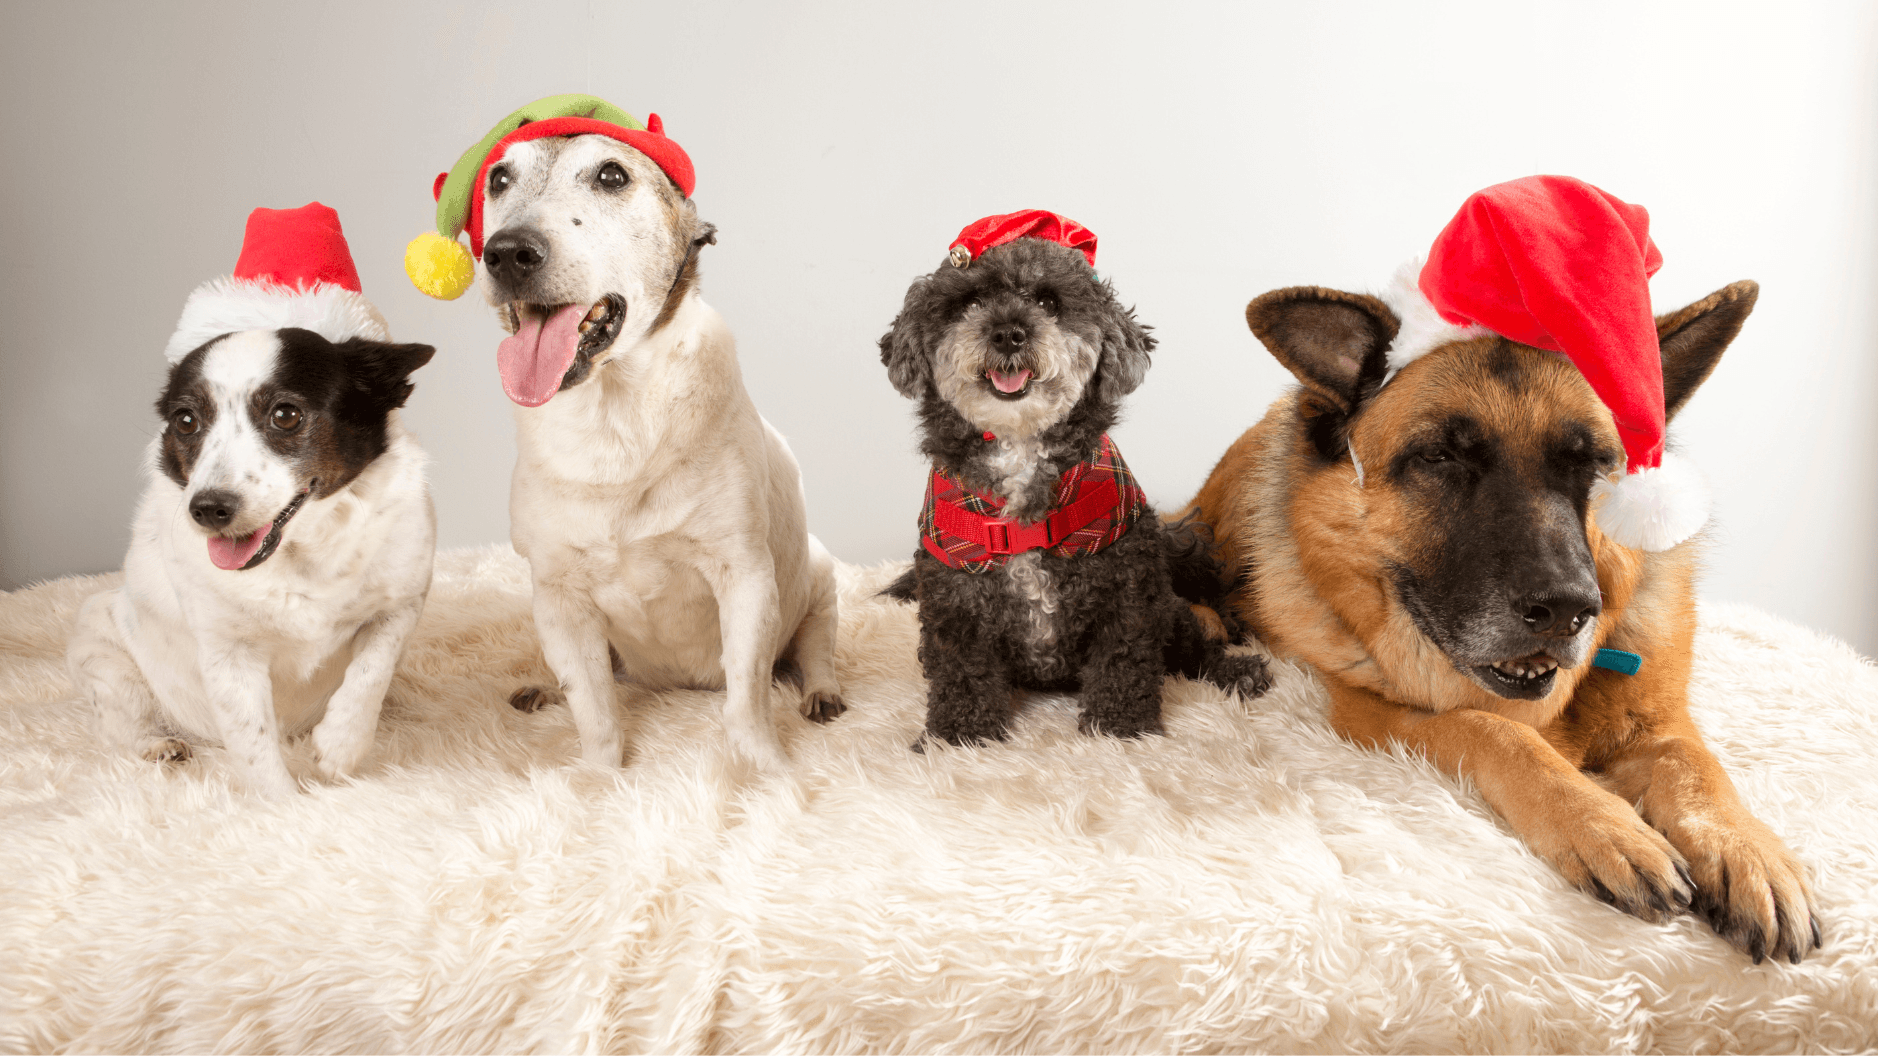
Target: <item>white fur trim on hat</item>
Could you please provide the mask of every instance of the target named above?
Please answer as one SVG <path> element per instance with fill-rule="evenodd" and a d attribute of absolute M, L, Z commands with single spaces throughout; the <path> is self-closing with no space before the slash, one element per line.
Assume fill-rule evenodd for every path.
<path fill-rule="evenodd" d="M 359 293 L 329 283 L 317 283 L 306 289 L 238 279 L 228 276 L 207 281 L 190 294 L 164 354 L 172 365 L 203 344 L 223 334 L 244 330 L 295 327 L 311 330 L 334 342 L 358 337 L 389 341 L 389 330 L 380 312 Z"/>
<path fill-rule="evenodd" d="M 1693 462 L 1665 451 L 1660 467 L 1627 474 L 1616 483 L 1600 479 L 1593 484 L 1591 495 L 1594 518 L 1601 531 L 1612 540 L 1627 547 L 1654 552 L 1668 550 L 1698 533 L 1708 521 L 1711 503 L 1710 490 L 1705 477 Z"/>
<path fill-rule="evenodd" d="M 1394 372 L 1438 346 L 1451 342 L 1491 335 L 1491 330 L 1477 326 L 1456 326 L 1445 321 L 1420 290 L 1418 281 L 1424 262 L 1418 257 L 1408 261 L 1398 268 L 1389 285 L 1378 296 L 1398 317 L 1400 328 L 1388 352 L 1388 367 Z"/>

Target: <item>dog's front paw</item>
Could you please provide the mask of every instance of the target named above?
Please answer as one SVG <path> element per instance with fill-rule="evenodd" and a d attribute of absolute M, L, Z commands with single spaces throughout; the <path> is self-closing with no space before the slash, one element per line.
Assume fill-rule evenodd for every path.
<path fill-rule="evenodd" d="M 610 736 L 589 738 L 583 734 L 580 745 L 580 753 L 583 762 L 605 768 L 620 768 L 624 763 L 624 742 L 617 732 Z"/>
<path fill-rule="evenodd" d="M 911 746 L 913 751 L 924 754 L 926 744 L 934 740 L 938 740 L 955 747 L 986 746 L 1009 739 L 1009 729 L 1005 724 L 994 722 L 951 723 L 935 724 L 929 720 L 926 730 Z"/>
<path fill-rule="evenodd" d="M 1151 735 L 1164 736 L 1166 732 L 1157 709 L 1152 713 L 1110 715 L 1098 718 L 1085 712 L 1079 717 L 1078 728 L 1081 733 L 1093 735 L 1105 735 L 1123 738 L 1138 738 Z"/>
<path fill-rule="evenodd" d="M 182 764 L 192 756 L 192 750 L 186 742 L 178 738 L 166 737 L 149 742 L 141 752 L 142 758 L 151 762 L 165 764 Z"/>
<path fill-rule="evenodd" d="M 1266 656 L 1254 654 L 1229 654 L 1221 657 L 1207 676 L 1207 680 L 1227 691 L 1237 693 L 1242 699 L 1249 700 L 1257 698 L 1269 690 L 1274 683 Z"/>
<path fill-rule="evenodd" d="M 517 690 L 509 697 L 510 706 L 523 713 L 532 713 L 547 707 L 565 702 L 565 695 L 556 687 L 528 686 Z"/>
<path fill-rule="evenodd" d="M 1673 826 L 1670 837 L 1687 859 L 1696 890 L 1692 907 L 1722 938 L 1760 963 L 1765 957 L 1784 958 L 1795 965 L 1823 941 L 1802 868 L 1779 838 L 1754 818 L 1743 823 L 1716 822 Z"/>
<path fill-rule="evenodd" d="M 804 717 L 813 722 L 823 724 L 830 722 L 848 710 L 837 692 L 818 690 L 804 694 L 801 706 L 801 712 Z"/>
<path fill-rule="evenodd" d="M 352 775 L 370 750 L 374 730 L 369 728 L 361 735 L 336 729 L 323 722 L 312 733 L 312 741 L 315 749 L 317 770 L 324 779 L 331 780 Z"/>
<path fill-rule="evenodd" d="M 1624 800 L 1595 787 L 1568 787 L 1548 805 L 1545 831 L 1522 833 L 1534 851 L 1550 861 L 1569 881 L 1614 907 L 1652 923 L 1663 923 L 1688 909 L 1695 892 L 1683 858 L 1664 836 L 1651 827 Z"/>

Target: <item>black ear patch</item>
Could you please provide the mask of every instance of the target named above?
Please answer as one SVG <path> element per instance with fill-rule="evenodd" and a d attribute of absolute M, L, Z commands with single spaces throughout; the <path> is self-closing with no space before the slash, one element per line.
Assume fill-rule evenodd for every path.
<path fill-rule="evenodd" d="M 288 327 L 277 332 L 280 347 L 275 370 L 255 406 L 265 406 L 277 399 L 291 400 L 310 414 L 291 440 L 292 450 L 281 452 L 303 466 L 309 477 L 318 481 L 316 497 L 324 498 L 344 487 L 386 450 L 388 417 L 405 402 L 413 389 L 408 376 L 431 359 L 435 350 L 429 345 L 388 343 L 357 337 L 336 344 L 309 330 Z"/>
<path fill-rule="evenodd" d="M 1349 417 L 1380 384 L 1387 371 L 1387 352 L 1400 324 L 1387 306 L 1373 297 L 1318 287 L 1294 287 L 1267 292 L 1249 303 L 1245 312 L 1249 328 L 1274 357 L 1303 384 L 1305 392 L 1300 404 L 1314 445 L 1327 458 L 1340 458 L 1345 448 L 1343 433 Z"/>
<path fill-rule="evenodd" d="M 347 363 L 353 389 L 377 405 L 382 405 L 384 413 L 403 405 L 414 388 L 407 378 L 412 372 L 428 363 L 434 355 L 435 347 L 421 344 L 393 344 L 361 338 L 353 338 L 332 346 L 334 353 Z"/>
<path fill-rule="evenodd" d="M 1743 279 L 1679 310 L 1658 317 L 1656 321 L 1661 352 L 1666 421 L 1671 420 L 1712 372 L 1722 354 L 1735 338 L 1757 302 L 1760 287 L 1753 281 Z"/>

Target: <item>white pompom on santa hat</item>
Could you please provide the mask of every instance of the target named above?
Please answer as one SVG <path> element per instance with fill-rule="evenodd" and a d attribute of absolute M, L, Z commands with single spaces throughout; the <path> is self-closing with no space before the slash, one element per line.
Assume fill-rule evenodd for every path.
<path fill-rule="evenodd" d="M 1662 265 L 1662 256 L 1648 235 L 1648 212 L 1575 178 L 1544 175 L 1493 185 L 1471 196 L 1436 239 L 1425 261 L 1405 264 L 1383 296 L 1402 324 L 1387 356 L 1393 372 L 1444 343 L 1492 334 L 1569 357 L 1611 412 L 1627 455 L 1626 471 L 1619 480 L 1596 482 L 1592 497 L 1597 525 L 1606 536 L 1625 546 L 1648 551 L 1665 551 L 1696 534 L 1708 520 L 1710 501 L 1706 483 L 1692 462 L 1665 453 L 1666 419 L 1660 350 L 1647 282 Z"/>
<path fill-rule="evenodd" d="M 304 328 L 335 342 L 357 337 L 389 341 L 388 327 L 379 311 L 362 296 L 358 275 L 336 211 L 315 201 L 293 210 L 257 208 L 247 218 L 242 249 L 233 274 L 202 283 L 189 297 L 164 353 L 172 365 L 209 340 L 227 333 L 253 329 Z"/>

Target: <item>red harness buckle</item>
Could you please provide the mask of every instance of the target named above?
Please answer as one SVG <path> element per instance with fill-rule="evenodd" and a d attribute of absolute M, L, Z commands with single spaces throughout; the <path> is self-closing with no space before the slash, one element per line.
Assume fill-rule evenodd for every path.
<path fill-rule="evenodd" d="M 1026 525 L 1014 518 L 998 517 L 975 513 L 956 503 L 943 499 L 936 499 L 935 517 L 940 530 L 981 546 L 988 556 L 1005 557 L 1055 546 L 1115 506 L 1119 493 L 1113 480 L 1103 480 L 1087 488 L 1081 498 L 1065 507 L 1059 507 L 1037 522 Z"/>
<path fill-rule="evenodd" d="M 1003 519 L 987 519 L 981 523 L 985 531 L 984 546 L 988 553 L 1001 556 L 1012 554 L 1009 522 Z"/>
<path fill-rule="evenodd" d="M 1028 526 L 1009 518 L 982 517 L 978 523 L 982 530 L 982 545 L 990 555 L 1007 556 L 1052 546 L 1057 543 L 1055 518 L 1048 518 Z"/>

